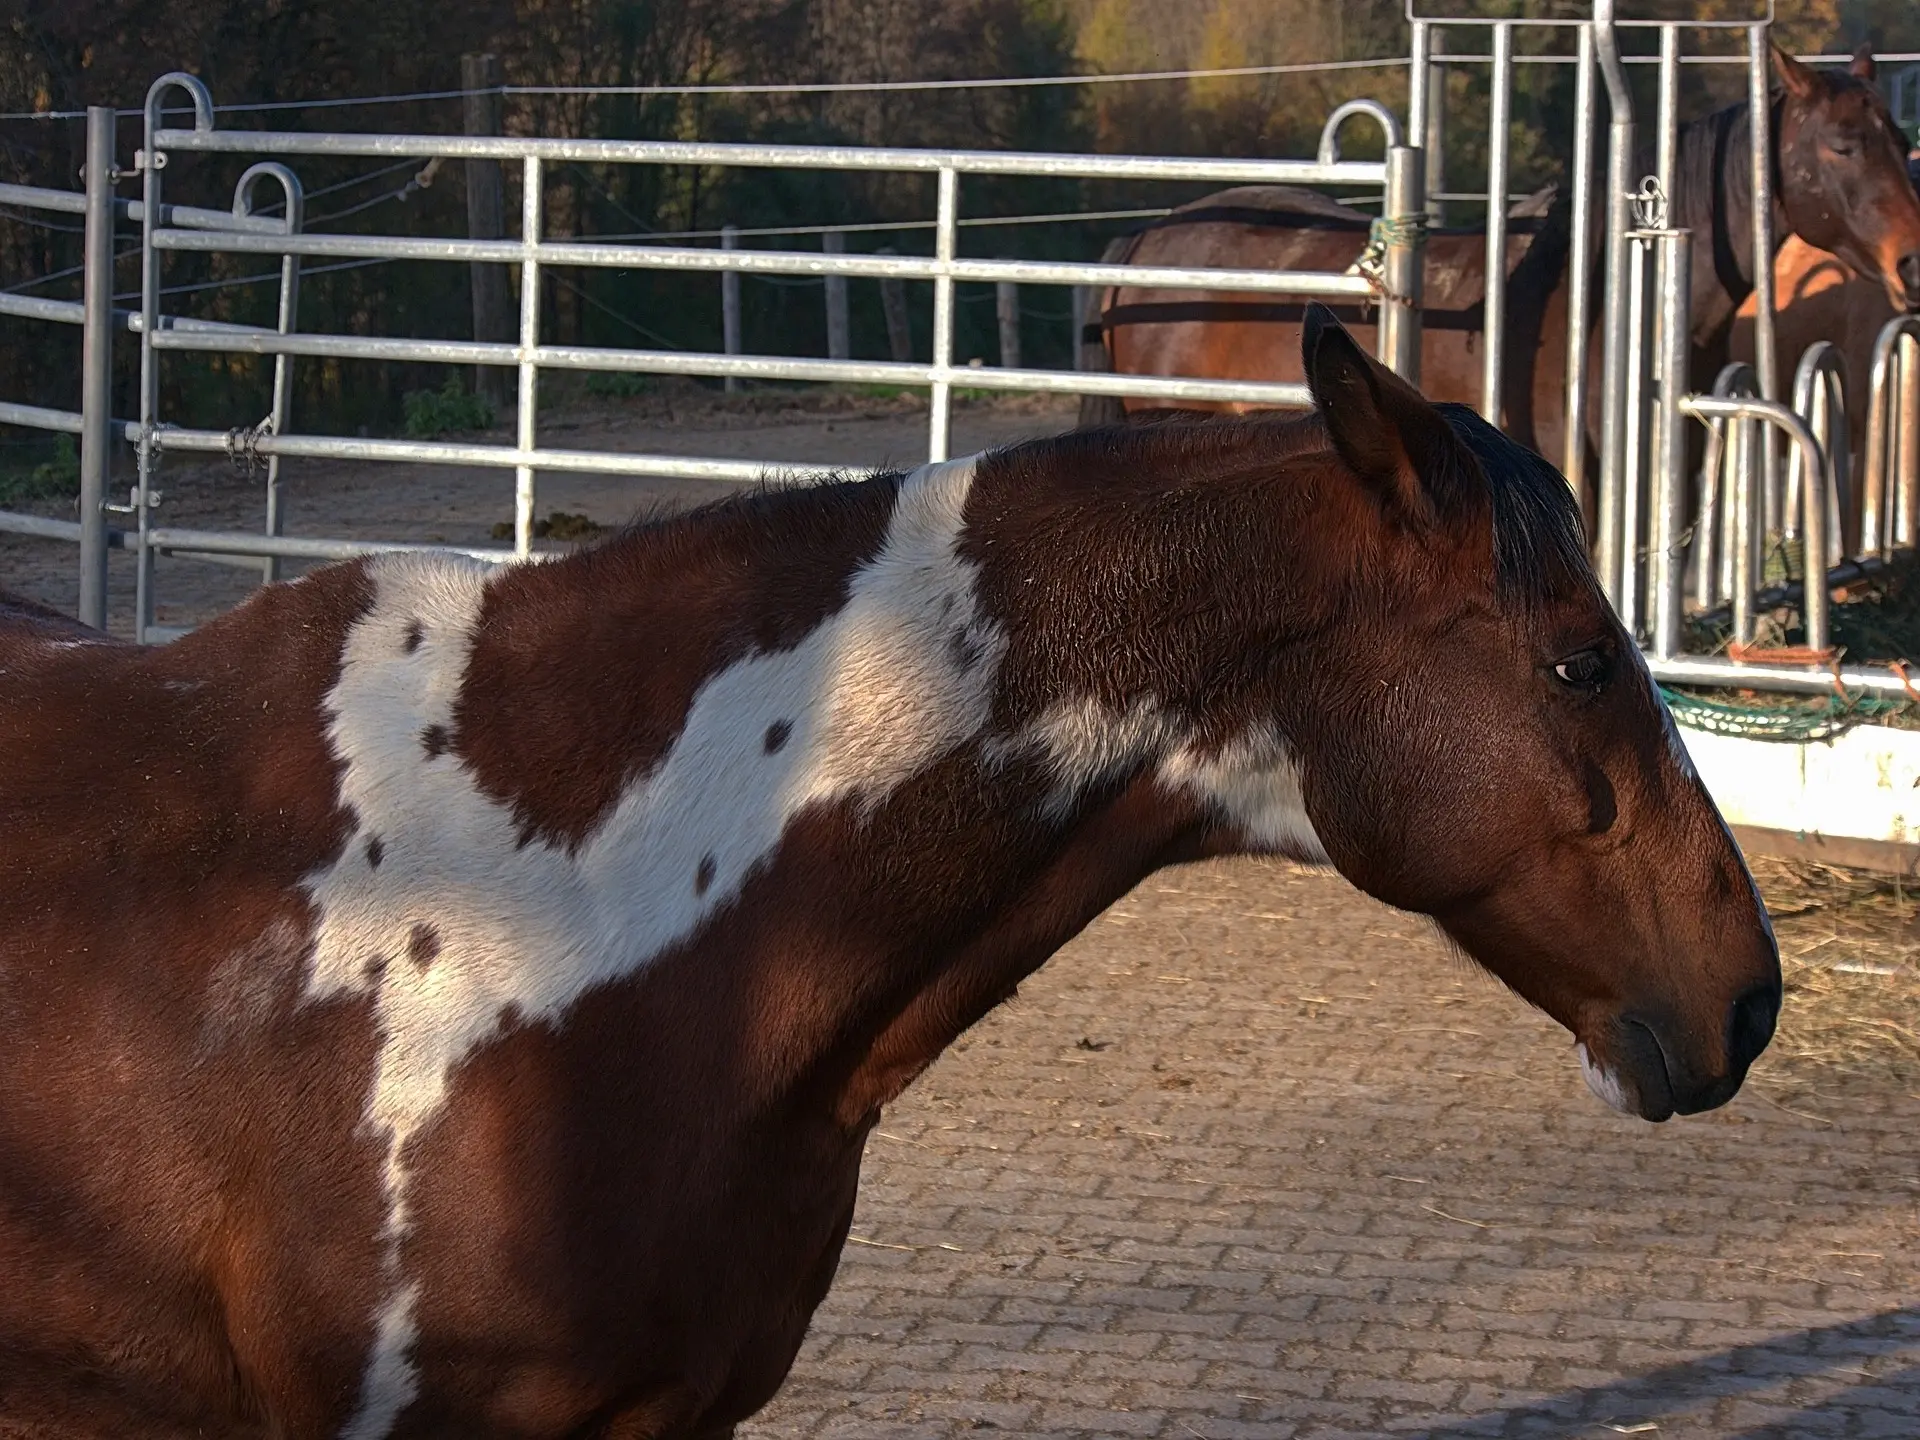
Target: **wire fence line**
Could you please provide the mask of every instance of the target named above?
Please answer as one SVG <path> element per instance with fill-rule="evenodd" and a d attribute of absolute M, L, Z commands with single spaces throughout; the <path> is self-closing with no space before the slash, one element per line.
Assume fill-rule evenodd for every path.
<path fill-rule="evenodd" d="M 1402 67 L 1412 64 L 1409 55 L 1354 59 L 1054 76 L 1029 76 L 879 81 L 801 82 L 624 86 L 560 85 L 507 85 L 305 100 L 253 102 L 215 105 L 215 114 L 269 113 L 433 102 L 493 94 L 534 97 L 598 96 L 643 98 L 654 97 L 819 95 L 984 90 L 1246 78 Z M 0 112 L 0 123 L 85 119 L 84 109 Z M 1522 65 L 1575 64 L 1577 56 L 1556 54 L 1514 54 L 1512 61 Z M 1687 55 L 1683 65 L 1738 65 L 1747 63 L 1738 55 Z M 1850 64 L 1853 55 L 1821 52 L 1797 55 L 1802 64 Z M 1880 64 L 1920 63 L 1920 51 L 1876 53 L 1873 58 Z M 1491 54 L 1449 52 L 1442 58 L 1445 64 L 1491 62 Z M 1658 65 L 1656 55 L 1622 55 L 1621 60 L 1628 65 Z M 121 118 L 138 118 L 143 112 L 136 107 L 117 110 Z M 169 107 L 163 113 L 186 113 Z"/>

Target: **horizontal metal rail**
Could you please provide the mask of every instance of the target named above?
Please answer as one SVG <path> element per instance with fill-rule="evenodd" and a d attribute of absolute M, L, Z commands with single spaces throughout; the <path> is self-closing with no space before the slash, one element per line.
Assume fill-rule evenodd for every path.
<path fill-rule="evenodd" d="M 542 137 L 441 136 L 162 129 L 153 138 L 155 149 L 276 155 L 522 159 L 595 163 L 643 163 L 793 169 L 876 170 L 933 173 L 944 169 L 973 174 L 1291 184 L 1385 185 L 1385 162 L 1159 157 L 837 146 L 799 146 L 680 141 L 601 140 Z"/>
<path fill-rule="evenodd" d="M 967 259 L 944 262 L 934 258 L 821 252 L 756 251 L 602 243 L 450 239 L 274 233 L 258 235 L 160 230 L 153 237 L 154 247 L 163 251 L 235 253 L 316 257 L 517 263 L 530 259 L 543 265 L 866 278 L 1028 283 L 1229 290 L 1290 295 L 1369 297 L 1375 292 L 1365 277 L 1337 272 L 1294 272 L 1234 269 L 1200 270 L 1182 268 Z"/>
<path fill-rule="evenodd" d="M 1308 387 L 1298 382 L 1247 382 L 979 366 L 937 366 L 912 362 L 833 360 L 672 351 L 615 350 L 590 347 L 539 346 L 527 351 L 512 343 L 252 332 L 200 332 L 182 330 L 155 334 L 155 350 L 272 355 L 511 367 L 530 362 L 540 368 L 619 373 L 681 374 L 701 377 L 926 386 L 943 381 L 981 389 L 1209 401 L 1303 408 L 1312 404 Z"/>
<path fill-rule="evenodd" d="M 1874 669 L 1861 666 L 1838 666 L 1826 668 L 1740 663 L 1724 657 L 1676 656 L 1661 658 L 1648 654 L 1646 660 L 1655 678 L 1666 683 L 1718 688 L 1762 689 L 1814 694 L 1832 694 L 1836 682 L 1848 690 L 1884 698 L 1911 699 L 1911 689 L 1907 681 L 1890 668 Z"/>
<path fill-rule="evenodd" d="M 275 556 L 330 561 L 346 560 L 374 554 L 397 553 L 458 553 L 494 563 L 507 563 L 519 558 L 512 549 L 441 543 L 419 543 L 280 536 L 213 531 L 174 527 L 153 527 L 147 531 L 146 542 L 153 549 L 178 553 L 235 556 Z"/>
<path fill-rule="evenodd" d="M 84 323 L 85 310 L 83 302 L 58 300 L 0 292 L 0 315 L 10 315 L 78 326 Z M 161 332 L 195 333 L 226 336 L 253 335 L 272 335 L 278 333 L 262 327 L 182 316 L 161 316 L 159 326 Z M 145 328 L 140 311 L 116 308 L 111 314 L 129 333 L 138 334 Z"/>
<path fill-rule="evenodd" d="M 220 230 L 265 234 L 280 234 L 286 226 L 280 217 L 257 215 L 199 207 L 168 204 L 160 207 L 161 224 L 199 230 Z M 59 213 L 85 214 L 85 193 L 44 187 L 0 184 L 0 204 Z M 115 199 L 112 207 L 117 217 L 136 223 L 144 220 L 145 206 L 141 200 Z"/>

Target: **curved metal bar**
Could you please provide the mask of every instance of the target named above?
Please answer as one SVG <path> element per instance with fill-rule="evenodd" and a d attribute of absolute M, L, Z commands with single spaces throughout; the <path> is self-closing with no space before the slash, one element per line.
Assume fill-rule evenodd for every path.
<path fill-rule="evenodd" d="M 1732 513 L 1730 490 L 1722 482 L 1728 456 L 1726 423 L 1710 420 L 1701 476 L 1701 498 L 1694 529 L 1695 596 L 1699 604 L 1709 608 L 1725 600 L 1731 592 L 1730 566 L 1733 548 L 1730 536 L 1722 534 Z M 1737 361 L 1722 367 L 1710 391 L 1714 397 L 1757 396 L 1758 386 L 1751 365 Z"/>
<path fill-rule="evenodd" d="M 1343 103 L 1333 111 L 1324 125 L 1317 151 L 1317 163 L 1323 165 L 1340 163 L 1338 132 L 1349 119 L 1362 115 L 1371 116 L 1381 127 L 1385 137 L 1385 146 L 1389 150 L 1404 143 L 1398 119 L 1385 105 L 1371 99 L 1357 98 Z"/>
<path fill-rule="evenodd" d="M 264 180 L 279 184 L 284 206 L 280 220 L 284 234 L 298 234 L 304 226 L 304 187 L 296 174 L 281 162 L 265 161 L 250 166 L 236 183 L 232 209 L 237 220 L 256 217 L 256 192 Z M 293 355 L 283 352 L 274 358 L 272 400 L 265 427 L 272 434 L 285 433 L 291 399 Z M 291 253 L 283 256 L 276 331 L 283 336 L 296 331 L 301 257 Z M 280 457 L 276 454 L 266 458 L 265 493 L 265 535 L 280 537 L 284 528 L 280 484 Z M 272 583 L 281 577 L 281 554 L 269 551 L 261 557 L 262 583 Z"/>
<path fill-rule="evenodd" d="M 1909 374 L 1906 363 L 1896 364 L 1896 353 L 1903 336 L 1920 345 L 1920 316 L 1907 315 L 1894 317 L 1882 329 L 1873 347 L 1868 394 L 1867 450 L 1861 480 L 1861 555 L 1886 555 L 1899 542 L 1912 540 L 1913 517 L 1906 514 L 1915 482 L 1908 474 L 1920 469 L 1920 455 L 1895 453 L 1904 437 L 1893 433 L 1893 420 L 1914 408 L 1909 397 L 1920 384 L 1920 373 Z M 1901 391 L 1897 397 L 1890 386 L 1897 379 Z M 1893 480 L 1897 473 L 1900 481 L 1897 494 Z"/>
<path fill-rule="evenodd" d="M 198 77 L 183 71 L 167 72 L 154 81 L 150 87 L 145 101 L 146 141 L 150 147 L 154 135 L 162 128 L 161 101 L 167 90 L 176 88 L 185 91 L 194 111 L 194 131 L 200 133 L 209 133 L 215 129 L 214 107 L 208 88 Z"/>
<path fill-rule="evenodd" d="M 298 233 L 304 226 L 304 188 L 298 177 L 288 166 L 276 161 L 264 161 L 250 166 L 236 182 L 232 210 L 237 219 L 251 219 L 259 215 L 254 194 L 261 181 L 270 180 L 277 182 L 281 188 L 284 205 L 281 227 L 285 233 Z"/>
<path fill-rule="evenodd" d="M 1805 418 L 1822 447 L 1827 460 L 1829 551 L 1824 560 L 1830 567 L 1852 553 L 1858 534 L 1851 534 L 1853 517 L 1849 438 L 1846 417 L 1847 376 L 1844 355 L 1829 341 L 1817 341 L 1804 352 L 1795 373 L 1792 408 Z M 1799 530 L 1797 516 L 1804 478 L 1802 457 L 1797 450 L 1789 456 L 1785 504 L 1781 516 L 1783 533 L 1791 539 Z"/>
<path fill-rule="evenodd" d="M 1762 399 L 1686 396 L 1679 402 L 1682 410 L 1704 420 L 1719 418 L 1758 420 L 1784 431 L 1802 453 L 1809 481 L 1805 488 L 1804 533 L 1809 582 L 1804 585 L 1803 613 L 1806 646 L 1816 651 L 1828 648 L 1828 596 L 1826 583 L 1811 583 L 1816 574 L 1824 582 L 1826 567 L 1818 558 L 1827 554 L 1827 465 L 1819 443 L 1804 418 L 1782 403 Z M 1743 594 L 1737 590 L 1734 599 L 1736 617 L 1752 605 L 1751 587 Z M 1745 514 L 1750 523 L 1754 513 L 1749 499 Z"/>
<path fill-rule="evenodd" d="M 210 93 L 200 78 L 179 70 L 162 75 L 149 87 L 144 106 L 143 142 L 139 156 L 142 185 L 141 238 L 141 331 L 138 404 L 137 483 L 133 498 L 137 536 L 134 639 L 144 644 L 153 618 L 153 551 L 145 541 L 158 495 L 152 484 L 159 460 L 158 427 L 158 358 L 152 343 L 160 324 L 161 256 L 153 241 L 161 223 L 164 157 L 155 144 L 164 122 L 163 107 L 168 91 L 184 91 L 194 113 L 193 135 L 213 134 L 216 125 Z"/>

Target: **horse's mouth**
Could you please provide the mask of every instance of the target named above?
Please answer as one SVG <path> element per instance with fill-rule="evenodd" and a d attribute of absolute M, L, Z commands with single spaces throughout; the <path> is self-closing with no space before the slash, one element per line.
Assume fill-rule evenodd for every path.
<path fill-rule="evenodd" d="M 1586 1082 L 1595 1095 L 1617 1111 L 1655 1123 L 1664 1122 L 1677 1112 L 1676 1100 L 1665 1052 L 1652 1028 L 1641 1022 L 1623 1017 L 1615 1023 L 1605 1057 L 1597 1056 L 1584 1040 L 1575 1046 Z"/>

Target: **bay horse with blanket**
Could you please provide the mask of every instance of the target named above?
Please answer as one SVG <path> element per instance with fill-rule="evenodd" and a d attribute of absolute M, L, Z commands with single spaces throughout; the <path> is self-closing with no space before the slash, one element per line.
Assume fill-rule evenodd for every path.
<path fill-rule="evenodd" d="M 782 1382 L 846 1241 L 864 1142 L 885 1104 L 1055 950 L 1157 866 L 1247 851 L 1329 862 L 1374 897 L 1431 916 L 1465 951 L 1570 1030 L 1595 1091 L 1649 1120 L 1724 1104 L 1770 1038 L 1782 988 L 1772 931 L 1739 852 L 1691 767 L 1649 675 L 1598 590 L 1563 480 L 1463 408 L 1435 409 L 1316 311 L 1304 331 L 1319 416 L 1078 433 L 906 473 L 762 492 L 635 528 L 554 562 L 496 569 L 445 554 L 370 557 L 274 586 L 167 648 L 137 649 L 16 605 L 0 622 L 0 1014 L 0 1430 L 39 1437 L 715 1437 L 763 1404 Z"/>
<path fill-rule="evenodd" d="M 1838 257 L 1856 273 L 1877 282 L 1900 311 L 1920 310 L 1920 203 L 1908 178 L 1904 138 L 1874 86 L 1871 53 L 1858 56 L 1847 74 L 1811 68 L 1775 48 L 1771 55 L 1779 83 L 1769 117 L 1774 143 L 1773 226 L 1776 249 L 1790 235 Z M 1244 294 L 1119 287 L 1105 291 L 1086 346 L 1088 367 L 1132 374 L 1268 381 L 1299 380 L 1300 305 Z M 1108 258 L 1128 264 L 1340 271 L 1359 257 L 1371 220 L 1366 214 L 1293 187 L 1240 187 L 1199 199 L 1116 246 Z M 1752 290 L 1751 114 L 1744 101 L 1687 124 L 1679 132 L 1672 224 L 1693 230 L 1692 320 L 1694 387 L 1704 391 L 1725 359 L 1730 322 Z M 1543 221 L 1522 214 L 1510 229 L 1508 317 L 1502 381 L 1506 433 L 1546 456 L 1563 455 L 1570 229 L 1564 197 Z M 1483 387 L 1485 230 L 1436 230 L 1427 237 L 1420 384 L 1431 398 L 1478 404 Z M 1588 373 L 1598 378 L 1604 205 L 1595 204 L 1594 324 Z M 1088 422 L 1168 407 L 1169 401 L 1144 399 L 1083 405 Z M 1367 342 L 1372 338 L 1374 305 L 1335 309 Z M 1235 411 L 1253 408 L 1236 402 L 1179 402 L 1182 409 Z"/>

